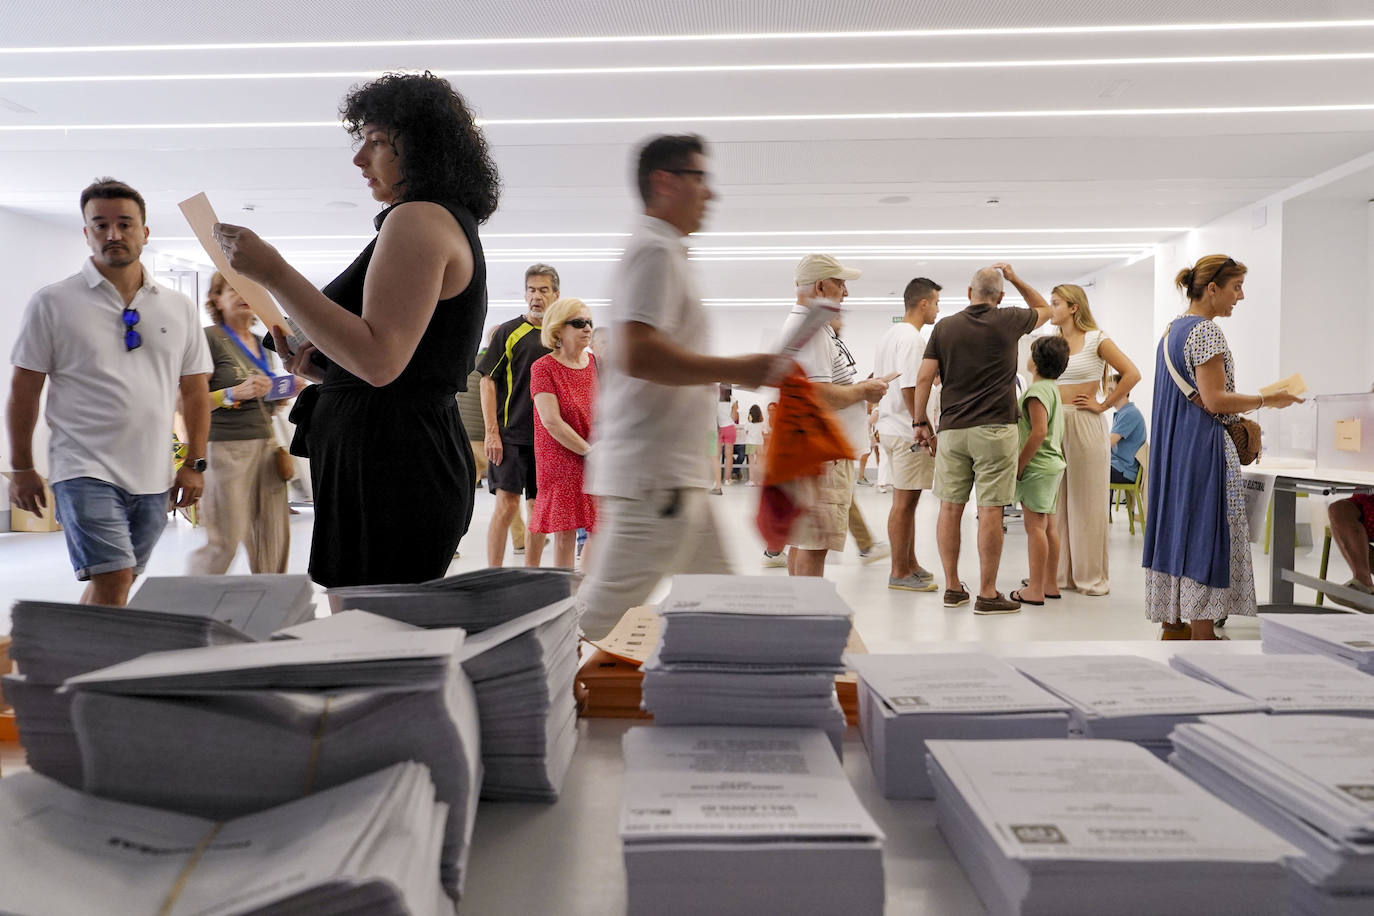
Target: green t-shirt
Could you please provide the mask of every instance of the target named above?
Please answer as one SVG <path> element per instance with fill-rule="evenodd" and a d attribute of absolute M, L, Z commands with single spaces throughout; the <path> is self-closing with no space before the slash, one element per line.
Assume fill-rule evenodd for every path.
<path fill-rule="evenodd" d="M 1030 421 L 1026 402 L 1032 399 L 1039 400 L 1044 406 L 1047 413 L 1047 435 L 1024 469 L 1023 476 L 1049 475 L 1062 472 L 1066 465 L 1062 451 L 1063 429 L 1063 419 L 1059 389 L 1054 380 L 1040 379 L 1029 386 L 1021 398 L 1018 425 L 1020 446 L 1024 446 L 1030 434 Z"/>

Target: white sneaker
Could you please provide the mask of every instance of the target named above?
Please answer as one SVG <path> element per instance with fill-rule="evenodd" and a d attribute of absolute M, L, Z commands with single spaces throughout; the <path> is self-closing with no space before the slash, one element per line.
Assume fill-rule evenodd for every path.
<path fill-rule="evenodd" d="M 891 553 L 890 545 L 885 542 L 876 542 L 866 551 L 860 549 L 859 554 L 862 563 L 865 565 L 871 564 L 885 558 L 890 557 Z"/>
<path fill-rule="evenodd" d="M 774 554 L 765 550 L 763 553 L 762 568 L 785 568 L 787 565 L 787 558 L 785 550 Z"/>

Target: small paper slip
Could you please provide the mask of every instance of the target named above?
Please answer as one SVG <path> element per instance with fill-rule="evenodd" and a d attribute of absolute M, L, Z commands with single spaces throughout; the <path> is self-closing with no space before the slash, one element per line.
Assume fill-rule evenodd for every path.
<path fill-rule="evenodd" d="M 659 639 L 660 621 L 656 607 L 652 605 L 644 605 L 629 609 L 608 635 L 597 641 L 588 641 L 596 648 L 614 657 L 637 665 L 643 663 L 649 656 Z"/>
<path fill-rule="evenodd" d="M 841 313 L 839 305 L 831 300 L 821 299 L 812 299 L 803 304 L 809 307 L 806 316 L 789 337 L 780 344 L 779 353 L 794 358 L 807 344 L 823 325 L 827 324 Z"/>
<path fill-rule="evenodd" d="M 1361 451 L 1362 433 L 1362 426 L 1360 418 L 1337 420 L 1335 426 L 1335 447 L 1338 451 L 1357 452 Z"/>
<path fill-rule="evenodd" d="M 1266 398 L 1281 392 L 1286 392 L 1294 396 L 1299 397 L 1306 393 L 1308 388 L 1301 374 L 1294 374 L 1286 378 L 1282 379 L 1260 389 L 1260 394 Z"/>

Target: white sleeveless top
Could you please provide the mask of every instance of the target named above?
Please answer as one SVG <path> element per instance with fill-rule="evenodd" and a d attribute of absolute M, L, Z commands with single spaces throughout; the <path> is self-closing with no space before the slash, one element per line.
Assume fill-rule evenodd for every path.
<path fill-rule="evenodd" d="M 1099 354 L 1099 347 L 1102 341 L 1109 339 L 1103 330 L 1096 329 L 1085 332 L 1082 349 L 1077 353 L 1070 356 L 1066 369 L 1056 381 L 1059 385 L 1087 382 L 1096 382 L 1102 379 L 1106 362 Z"/>

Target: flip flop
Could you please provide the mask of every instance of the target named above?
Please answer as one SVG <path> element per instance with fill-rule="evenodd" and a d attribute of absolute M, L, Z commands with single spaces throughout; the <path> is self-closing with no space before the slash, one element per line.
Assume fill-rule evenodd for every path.
<path fill-rule="evenodd" d="M 1011 592 L 1009 597 L 1013 600 L 1023 604 L 1026 604 L 1034 606 L 1042 606 L 1046 603 L 1042 600 L 1038 601 L 1031 600 L 1020 597 L 1019 590 Z"/>
<path fill-rule="evenodd" d="M 1060 600 L 1062 596 L 1059 593 L 1053 594 L 1046 593 L 1044 596 L 1045 598 L 1053 600 Z"/>

